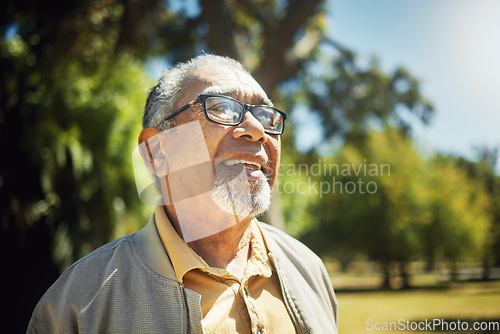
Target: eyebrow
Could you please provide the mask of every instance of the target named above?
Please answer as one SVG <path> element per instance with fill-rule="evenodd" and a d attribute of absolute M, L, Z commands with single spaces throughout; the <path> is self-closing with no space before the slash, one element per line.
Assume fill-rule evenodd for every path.
<path fill-rule="evenodd" d="M 220 95 L 233 96 L 236 94 L 236 90 L 234 89 L 223 89 L 215 87 L 210 87 L 206 89 L 200 94 L 215 95 Z"/>
<path fill-rule="evenodd" d="M 235 96 L 237 92 L 236 89 L 230 89 L 232 88 L 226 89 L 214 87 L 210 87 L 203 91 L 201 94 L 212 95 L 222 95 L 226 96 L 233 97 Z M 261 104 L 264 104 L 269 106 L 274 107 L 274 105 L 270 99 L 266 97 L 263 97 L 259 96 L 259 100 Z"/>

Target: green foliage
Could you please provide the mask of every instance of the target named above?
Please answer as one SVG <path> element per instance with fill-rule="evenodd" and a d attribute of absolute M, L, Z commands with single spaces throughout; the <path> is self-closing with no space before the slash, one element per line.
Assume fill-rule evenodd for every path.
<path fill-rule="evenodd" d="M 477 181 L 468 177 L 466 171 L 458 167 L 454 158 L 443 159 L 438 155 L 430 162 L 433 173 L 429 174 L 429 188 L 435 190 L 430 194 L 429 205 L 431 216 L 422 226 L 423 237 L 425 241 L 425 255 L 431 260 L 438 257 L 456 261 L 467 256 L 477 260 L 482 260 L 483 246 L 488 238 L 488 233 L 492 220 L 489 210 L 492 204 L 484 185 Z"/>
<path fill-rule="evenodd" d="M 454 159 L 455 164 L 464 169 L 467 173 L 468 177 L 481 184 L 487 191 L 490 203 L 488 210 L 492 220 L 488 236 L 483 248 L 483 259 L 485 270 L 485 276 L 487 276 L 489 267 L 493 265 L 500 265 L 500 177 L 495 173 L 495 168 L 499 153 L 499 148 L 478 147 L 477 149 L 478 163 L 470 161 L 463 158 Z"/>
<path fill-rule="evenodd" d="M 457 260 L 467 258 L 480 260 L 483 254 L 483 246 L 487 239 L 491 222 L 490 199 L 483 185 L 468 177 L 464 169 L 457 166 L 454 159 L 425 158 L 416 149 L 410 140 L 405 138 L 397 131 L 390 129 L 381 132 L 370 132 L 364 142 L 348 143 L 334 156 L 325 160 L 325 166 L 342 166 L 333 173 L 323 173 L 318 179 L 338 185 L 314 204 L 311 211 L 315 212 L 316 221 L 303 238 L 323 253 L 331 253 L 343 258 L 363 254 L 372 259 L 386 263 L 390 261 L 406 261 L 424 256 L 430 261 L 437 259 Z M 360 187 L 360 180 L 366 187 Z"/>
<path fill-rule="evenodd" d="M 9 22 L 2 22 L 2 29 L 11 29 L 8 35 L 3 32 L 0 41 L 0 140 L 3 150 L 3 162 L 0 168 L 0 195 L 1 251 L 6 257 L 4 262 L 15 274 L 8 286 L 24 286 L 8 293 L 8 299 L 12 298 L 12 310 L 19 319 L 16 323 L 18 330 L 24 330 L 35 303 L 63 269 L 77 259 L 110 240 L 120 227 L 119 233 L 130 232 L 132 224 L 145 223 L 136 193 L 130 158 L 141 124 L 142 112 L 146 97 L 146 88 L 153 85 L 147 78 L 141 61 L 128 52 L 116 52 L 119 44 L 117 38 L 123 7 L 118 3 L 107 4 L 98 2 L 63 4 L 54 11 L 47 10 L 35 2 L 28 2 L 22 7 L 11 4 L 16 13 Z"/>
<path fill-rule="evenodd" d="M 317 192 L 317 184 L 315 185 L 310 183 L 309 168 L 315 162 L 312 156 L 304 154 L 296 153 L 294 154 L 284 154 L 281 159 L 280 169 L 276 187 L 276 191 L 280 196 L 282 203 L 283 213 L 287 231 L 293 235 L 300 235 L 309 230 L 315 223 L 316 215 L 310 210 L 320 199 Z M 290 132 L 285 136 L 282 146 L 286 149 L 287 145 L 291 145 Z"/>
<path fill-rule="evenodd" d="M 290 105 L 302 104 L 319 116 L 326 141 L 333 138 L 356 140 L 365 136 L 368 131 L 375 126 L 384 128 L 388 125 L 400 129 L 405 133 L 409 133 L 411 129 L 409 121 L 412 117 L 427 125 L 433 113 L 433 105 L 421 95 L 419 81 L 415 78 L 404 68 L 398 68 L 392 73 L 385 73 L 380 70 L 377 60 L 374 56 L 367 66 L 361 66 L 354 53 L 333 44 L 338 49 L 332 50 L 330 41 L 324 41 L 316 51 L 315 55 L 305 63 L 297 78 L 297 83 L 289 94 Z"/>
<path fill-rule="evenodd" d="M 35 39 L 35 44 L 25 41 L 26 37 L 18 34 L 9 40 L 3 40 L 1 46 L 3 63 L 5 70 L 3 76 L 1 140 L 6 146 L 8 162 L 2 166 L 0 177 L 2 181 L 2 220 L 9 221 L 9 216 L 17 217 L 17 228 L 22 233 L 36 224 L 45 224 L 60 241 L 63 235 L 71 246 L 67 254 L 61 254 L 61 248 L 53 245 L 57 258 L 67 265 L 92 249 L 108 241 L 111 236 L 117 213 L 109 204 L 123 202 L 118 211 L 137 205 L 130 157 L 135 138 L 140 129 L 140 120 L 146 95 L 145 88 L 153 84 L 146 79 L 141 62 L 126 54 L 115 56 L 113 43 L 105 36 L 89 34 L 88 38 L 89 44 L 83 49 L 84 57 L 50 59 L 43 53 L 38 53 L 36 49 L 41 37 Z"/>

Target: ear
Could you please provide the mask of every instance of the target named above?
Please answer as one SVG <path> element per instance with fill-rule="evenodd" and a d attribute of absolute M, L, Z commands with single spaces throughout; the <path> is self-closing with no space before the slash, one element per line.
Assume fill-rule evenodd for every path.
<path fill-rule="evenodd" d="M 143 159 L 148 170 L 154 174 L 159 177 L 167 175 L 168 171 L 168 164 L 165 156 L 162 152 L 160 140 L 164 137 L 160 135 L 161 133 L 157 129 L 153 128 L 146 128 L 141 131 L 138 139 L 139 151 Z"/>

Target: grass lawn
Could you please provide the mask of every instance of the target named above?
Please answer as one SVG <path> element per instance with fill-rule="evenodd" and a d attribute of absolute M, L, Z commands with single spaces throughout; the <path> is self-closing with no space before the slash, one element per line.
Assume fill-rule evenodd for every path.
<path fill-rule="evenodd" d="M 415 288 L 402 291 L 383 291 L 376 289 L 380 281 L 380 277 L 373 275 L 361 275 L 357 274 L 335 274 L 332 279 L 339 303 L 339 334 L 376 333 L 500 333 L 500 329 L 494 330 L 465 331 L 456 329 L 455 331 L 440 331 L 437 326 L 434 331 L 417 331 L 408 329 L 404 330 L 383 330 L 384 321 L 388 327 L 390 322 L 423 322 L 438 319 L 448 322 L 449 329 L 456 325 L 458 320 L 467 322 L 470 330 L 475 321 L 482 321 L 497 322 L 500 327 L 500 280 L 484 282 L 459 282 L 447 283 L 440 281 L 438 275 L 414 275 L 412 283 Z"/>

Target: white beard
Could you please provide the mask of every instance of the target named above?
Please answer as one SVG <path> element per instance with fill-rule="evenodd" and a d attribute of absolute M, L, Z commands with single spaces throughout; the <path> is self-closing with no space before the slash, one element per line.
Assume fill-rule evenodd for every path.
<path fill-rule="evenodd" d="M 255 217 L 266 212 L 269 208 L 271 201 L 271 189 L 266 179 L 251 179 L 246 176 L 246 172 L 242 172 L 246 177 L 237 176 L 236 178 L 228 176 L 223 173 L 217 173 L 212 196 L 213 201 L 226 213 L 233 214 L 241 218 L 245 218 L 251 216 Z"/>

